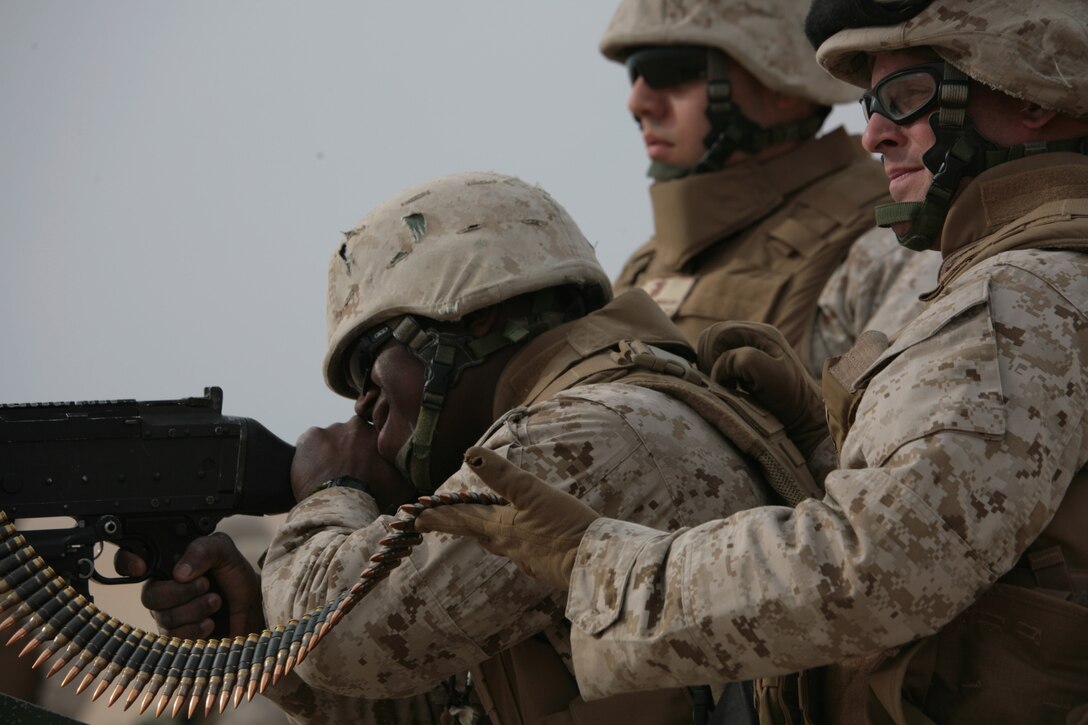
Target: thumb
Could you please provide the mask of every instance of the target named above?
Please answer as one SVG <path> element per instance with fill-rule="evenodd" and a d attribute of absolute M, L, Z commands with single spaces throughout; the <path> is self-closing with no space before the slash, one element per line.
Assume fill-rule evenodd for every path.
<path fill-rule="evenodd" d="M 758 349 L 774 357 L 780 356 L 783 347 L 788 345 L 781 333 L 771 325 L 746 321 L 726 321 L 716 323 L 701 333 L 699 343 L 699 357 L 711 363 L 723 353 L 729 350 L 749 347 Z"/>
<path fill-rule="evenodd" d="M 415 530 L 420 533 L 439 532 L 475 538 L 482 541 L 488 538 L 495 524 L 501 520 L 503 506 L 466 504 L 424 510 L 415 520 Z"/>
<path fill-rule="evenodd" d="M 712 370 L 712 376 L 715 381 L 727 387 L 738 387 L 742 390 L 751 393 L 757 393 L 769 387 L 768 373 L 772 372 L 768 366 L 773 359 L 762 350 L 754 347 L 743 347 L 726 351 L 719 357 Z"/>
<path fill-rule="evenodd" d="M 466 451 L 465 461 L 473 471 L 488 487 L 511 503 L 516 509 L 523 509 L 530 506 L 540 498 L 541 493 L 545 493 L 551 488 L 534 475 L 515 465 L 495 451 L 474 445 Z"/>
<path fill-rule="evenodd" d="M 237 550 L 229 537 L 219 531 L 210 535 L 198 538 L 189 543 L 183 555 L 174 567 L 174 578 L 180 582 L 188 582 L 210 572 L 217 573 L 225 569 L 235 568 L 237 563 L 232 556 Z M 237 558 L 241 559 L 241 554 L 237 553 Z"/>

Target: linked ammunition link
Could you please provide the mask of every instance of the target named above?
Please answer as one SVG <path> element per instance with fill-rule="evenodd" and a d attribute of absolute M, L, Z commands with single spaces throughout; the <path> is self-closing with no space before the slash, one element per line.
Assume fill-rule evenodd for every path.
<path fill-rule="evenodd" d="M 144 694 L 138 710 L 142 714 L 158 696 L 155 717 L 164 714 L 173 699 L 170 715 L 176 718 L 188 700 L 187 715 L 192 718 L 203 698 L 205 716 L 217 708 L 221 714 L 230 703 L 237 709 L 244 696 L 247 702 L 289 673 L 380 581 L 388 576 L 423 538 L 414 529 L 415 518 L 425 509 L 462 503 L 502 505 L 507 502 L 493 493 L 461 492 L 419 497 L 418 502 L 401 506 L 391 526 L 396 532 L 383 539 L 353 587 L 302 617 L 271 629 L 232 638 L 183 640 L 137 629 L 110 616 L 84 597 L 40 558 L 4 512 L 0 509 L 0 616 L 7 615 L 0 625 L 0 632 L 18 624 L 7 645 L 29 638 L 19 656 L 40 650 L 32 667 L 37 668 L 56 656 L 46 675 L 50 678 L 72 662 L 62 681 L 62 687 L 84 673 L 75 691 L 82 694 L 96 679 L 100 679 L 91 696 L 96 701 L 116 681 L 107 703 L 111 706 L 130 688 L 123 707 L 126 711 Z"/>

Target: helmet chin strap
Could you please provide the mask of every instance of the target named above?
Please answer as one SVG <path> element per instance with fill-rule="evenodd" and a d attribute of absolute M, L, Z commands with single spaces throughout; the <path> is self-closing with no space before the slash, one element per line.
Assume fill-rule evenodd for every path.
<path fill-rule="evenodd" d="M 535 293 L 528 319 L 506 320 L 499 329 L 479 338 L 472 336 L 460 323 L 446 324 L 442 330 L 434 328 L 435 323 L 405 315 L 394 328 L 393 337 L 407 347 L 424 365 L 425 377 L 421 406 L 410 437 L 397 453 L 394 464 L 422 495 L 432 494 L 437 487 L 431 476 L 431 453 L 436 429 L 449 391 L 459 380 L 464 369 L 483 363 L 493 353 L 526 340 L 566 322 L 567 318 L 557 306 L 554 290 L 549 289 Z"/>
<path fill-rule="evenodd" d="M 966 113 L 969 85 L 969 78 L 953 65 L 946 63 L 939 100 L 939 111 L 929 118 L 936 142 L 924 155 L 923 162 L 934 175 L 923 201 L 885 204 L 876 207 L 876 225 L 888 228 L 896 224 L 909 223 L 907 231 L 897 235 L 900 244 L 917 252 L 935 248 L 954 197 L 964 179 L 975 176 L 1003 163 L 1039 153 L 1064 151 L 1088 154 L 1088 138 L 1031 142 L 1010 147 L 1000 147 L 982 136 Z"/>
<path fill-rule="evenodd" d="M 876 225 L 886 227 L 905 222 L 911 222 L 908 232 L 897 234 L 900 244 L 918 252 L 933 248 L 942 228 L 953 197 L 968 169 L 972 167 L 981 143 L 986 143 L 966 117 L 966 107 L 969 94 L 969 78 L 951 64 L 945 63 L 938 101 L 938 112 L 931 115 L 929 121 L 935 137 L 934 145 L 923 155 L 923 163 L 935 175 L 922 202 L 899 202 L 876 206 Z"/>
<path fill-rule="evenodd" d="M 700 159 L 690 168 L 653 161 L 647 174 L 658 181 L 669 181 L 690 175 L 720 171 L 725 167 L 729 158 L 738 151 L 754 155 L 768 147 L 790 141 L 812 138 L 818 133 L 831 109 L 824 105 L 815 114 L 799 121 L 768 127 L 761 126 L 744 115 L 741 109 L 733 102 L 731 85 L 728 74 L 728 59 L 724 52 L 715 48 L 707 48 L 707 104 L 706 115 L 710 123 L 710 130 L 703 140 L 706 150 Z"/>

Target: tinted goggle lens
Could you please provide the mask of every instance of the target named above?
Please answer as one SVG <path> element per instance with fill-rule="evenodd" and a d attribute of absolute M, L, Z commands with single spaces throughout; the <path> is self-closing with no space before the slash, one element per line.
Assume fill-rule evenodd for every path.
<path fill-rule="evenodd" d="M 364 393 L 369 383 L 370 371 L 380 348 L 393 337 L 393 328 L 387 324 L 382 324 L 364 333 L 359 339 L 349 356 L 347 370 L 348 380 L 352 388 L 360 395 Z"/>
<path fill-rule="evenodd" d="M 649 48 L 633 52 L 626 60 L 626 64 L 632 85 L 640 76 L 651 88 L 659 89 L 677 86 L 697 79 L 706 78 L 707 64 L 707 51 L 703 47 L 673 47 Z"/>
<path fill-rule="evenodd" d="M 900 125 L 911 123 L 937 103 L 944 67 L 943 63 L 909 67 L 888 75 L 879 82 L 873 89 L 862 96 L 861 102 L 867 122 L 875 112 Z"/>

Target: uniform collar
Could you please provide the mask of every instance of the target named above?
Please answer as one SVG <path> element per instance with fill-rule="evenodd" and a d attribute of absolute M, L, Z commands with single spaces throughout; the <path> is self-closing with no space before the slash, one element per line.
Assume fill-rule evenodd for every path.
<path fill-rule="evenodd" d="M 1061 242 L 1048 238 L 1060 234 L 1059 228 L 1051 225 L 1083 215 L 1084 200 L 1088 199 L 1088 156 L 1072 153 L 1044 153 L 999 165 L 968 181 L 952 204 L 942 230 L 940 248 L 944 260 L 940 271 L 938 289 L 925 297 L 936 297 L 950 282 L 972 266 L 993 255 L 1016 248 L 1061 248 Z"/>
<path fill-rule="evenodd" d="M 1071 153 L 1045 153 L 1002 164 L 982 173 L 966 185 L 952 205 L 942 230 L 941 247 L 942 256 L 947 259 L 959 251 L 991 235 L 1010 223 L 1026 216 L 1048 202 L 1072 198 L 1088 198 L 1088 156 Z"/>
<path fill-rule="evenodd" d="M 731 164 L 721 171 L 689 176 L 678 180 L 656 183 L 650 187 L 655 226 L 654 251 L 666 267 L 679 268 L 688 260 L 715 242 L 744 228 L 780 207 L 790 194 L 865 157 L 864 150 L 841 127 L 820 138 L 805 142 L 785 153 L 765 160 L 748 159 Z"/>

